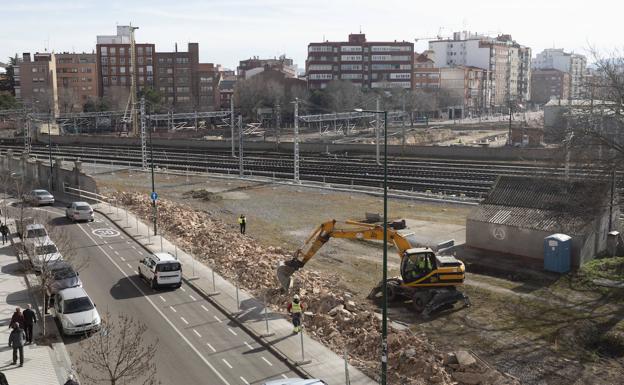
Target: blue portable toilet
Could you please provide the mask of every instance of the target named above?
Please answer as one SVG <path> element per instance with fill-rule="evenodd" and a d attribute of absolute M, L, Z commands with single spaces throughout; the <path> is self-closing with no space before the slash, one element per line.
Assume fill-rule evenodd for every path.
<path fill-rule="evenodd" d="M 572 239 L 570 236 L 563 234 L 554 234 L 544 238 L 544 270 L 559 273 L 567 273 L 570 269 L 572 245 Z"/>

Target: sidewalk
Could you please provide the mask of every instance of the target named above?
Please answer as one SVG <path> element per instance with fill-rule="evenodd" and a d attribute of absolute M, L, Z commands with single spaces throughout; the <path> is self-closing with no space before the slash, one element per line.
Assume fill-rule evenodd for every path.
<path fill-rule="evenodd" d="M 0 333 L 0 371 L 5 374 L 10 385 L 55 385 L 64 384 L 68 373 L 66 369 L 69 365 L 68 356 L 62 343 L 54 343 L 50 346 L 33 344 L 24 346 L 24 367 L 12 365 L 12 349 L 8 347 L 8 340 L 10 331 L 8 327 L 12 314 L 19 305 L 23 310 L 28 303 L 32 304 L 34 309 L 36 303 L 30 294 L 22 266 L 18 259 L 14 249 L 9 243 L 0 247 L 0 312 L 1 316 Z M 40 333 L 39 322 L 35 325 L 33 332 L 35 340 Z M 38 321 L 41 321 L 38 313 Z"/>
<path fill-rule="evenodd" d="M 272 313 L 269 308 L 266 316 L 264 304 L 243 290 L 239 290 L 238 295 L 240 306 L 240 312 L 237 303 L 237 290 L 235 285 L 214 273 L 215 281 L 213 286 L 213 270 L 197 261 L 189 255 L 175 246 L 166 239 L 159 236 L 148 236 L 150 228 L 126 210 L 103 204 L 95 205 L 95 210 L 112 221 L 127 235 L 135 239 L 149 251 L 154 252 L 165 251 L 177 256 L 184 267 L 183 271 L 187 284 L 201 292 L 236 321 L 245 329 L 258 338 L 264 345 L 312 378 L 319 378 L 331 385 L 345 384 L 345 360 L 331 350 L 305 334 L 293 335 L 291 323 L 279 314 Z M 377 383 L 349 364 L 348 372 L 351 385 L 371 385 Z M 214 287 L 219 294 L 213 295 Z M 267 321 L 269 330 L 267 334 Z M 302 352 L 302 340 L 304 349 Z"/>

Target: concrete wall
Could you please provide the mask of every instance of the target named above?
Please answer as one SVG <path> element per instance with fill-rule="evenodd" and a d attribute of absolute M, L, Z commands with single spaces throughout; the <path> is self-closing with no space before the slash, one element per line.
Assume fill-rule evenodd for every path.
<path fill-rule="evenodd" d="M 394 156 L 400 155 L 452 159 L 495 160 L 552 161 L 558 154 L 557 149 L 534 148 L 510 148 L 506 147 L 496 148 L 433 146 L 414 146 L 388 145 L 388 154 Z M 126 138 L 106 136 L 63 136 L 57 137 L 52 136 L 52 142 L 56 144 L 87 145 L 116 145 L 125 146 L 129 145 L 140 146 L 140 138 Z M 375 154 L 375 145 L 365 144 L 340 144 L 300 143 L 300 149 L 301 153 L 323 153 L 328 151 L 332 153 L 369 154 Z M 153 143 L 157 146 L 184 147 L 192 149 L 209 149 L 229 151 L 231 147 L 230 141 L 216 141 L 162 138 L 154 138 Z M 291 154 L 293 150 L 293 143 L 282 143 L 278 146 L 272 142 L 244 142 L 245 151 L 278 151 Z"/>
<path fill-rule="evenodd" d="M 7 154 L 0 155 L 0 172 L 17 173 L 23 175 L 25 183 L 25 188 L 40 188 L 49 189 L 50 168 L 48 162 L 36 161 L 27 157 L 15 157 L 10 149 Z M 62 167 L 60 160 L 56 160 L 53 169 L 53 178 L 54 184 L 52 192 L 61 192 L 64 184 L 68 186 L 93 192 L 97 192 L 97 185 L 94 178 L 83 173 L 81 169 L 81 162 L 76 161 L 72 169 Z"/>

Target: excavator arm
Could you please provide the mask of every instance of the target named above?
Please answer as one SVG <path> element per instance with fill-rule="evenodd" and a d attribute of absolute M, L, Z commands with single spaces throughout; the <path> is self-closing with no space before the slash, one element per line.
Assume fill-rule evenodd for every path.
<path fill-rule="evenodd" d="M 355 221 L 347 221 L 343 224 L 337 225 L 336 220 L 332 220 L 323 223 L 309 236 L 301 247 L 295 251 L 293 258 L 291 260 L 280 263 L 277 270 L 277 278 L 284 289 L 287 290 L 292 286 L 292 275 L 306 264 L 330 238 L 362 239 L 369 240 L 378 240 L 383 241 L 383 226 L 357 222 Z M 406 251 L 412 247 L 408 240 L 391 227 L 387 227 L 387 243 L 394 245 L 401 259 Z"/>

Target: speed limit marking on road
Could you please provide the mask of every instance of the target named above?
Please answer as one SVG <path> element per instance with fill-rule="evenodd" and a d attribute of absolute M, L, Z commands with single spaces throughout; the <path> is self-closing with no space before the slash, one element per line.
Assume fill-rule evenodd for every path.
<path fill-rule="evenodd" d="M 120 231 L 110 228 L 100 228 L 92 231 L 93 234 L 102 238 L 116 237 L 120 235 Z"/>

